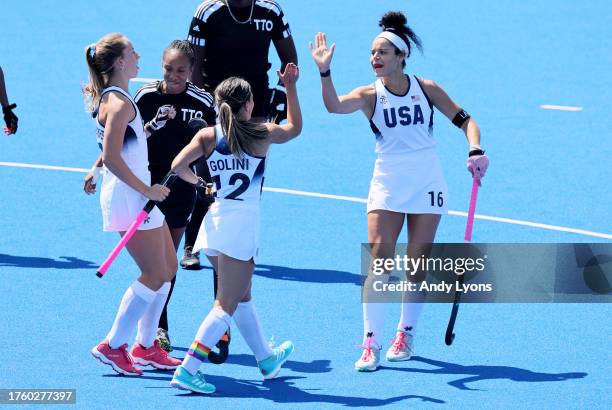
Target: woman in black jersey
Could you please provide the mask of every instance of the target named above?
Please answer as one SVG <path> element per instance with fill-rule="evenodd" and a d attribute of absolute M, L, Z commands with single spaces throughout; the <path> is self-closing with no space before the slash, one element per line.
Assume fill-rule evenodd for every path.
<path fill-rule="evenodd" d="M 190 141 L 197 130 L 189 126 L 191 120 L 198 119 L 204 120 L 208 125 L 214 125 L 216 115 L 213 104 L 213 97 L 188 81 L 194 65 L 194 52 L 189 42 L 182 40 L 174 40 L 164 50 L 162 62 L 163 80 L 149 83 L 140 88 L 135 95 L 135 101 L 140 111 L 147 130 L 151 134 L 147 141 L 149 165 L 152 184 L 159 183 L 170 170 L 172 160 Z M 194 187 L 178 178 L 172 186 L 170 194 L 165 201 L 157 205 L 164 215 L 170 230 L 175 250 L 178 248 L 196 201 L 196 192 Z M 169 295 L 160 318 L 158 333 L 158 340 L 163 348 L 168 351 L 172 350 L 168 335 L 167 307 L 176 281 L 176 276 L 172 281 Z M 88 193 L 95 192 L 94 171 L 86 176 L 84 190 Z M 163 106 L 174 112 L 174 117 L 161 119 L 157 116 Z M 202 171 L 207 171 L 207 167 L 197 167 Z M 96 165 L 101 166 L 100 161 Z M 207 175 L 201 175 L 206 179 Z"/>

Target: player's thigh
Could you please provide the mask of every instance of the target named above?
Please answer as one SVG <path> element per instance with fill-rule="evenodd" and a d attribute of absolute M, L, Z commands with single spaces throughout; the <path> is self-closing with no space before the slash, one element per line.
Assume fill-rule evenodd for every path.
<path fill-rule="evenodd" d="M 407 216 L 408 234 L 408 241 L 416 243 L 431 243 L 434 241 L 438 226 L 441 219 L 441 214 L 410 214 Z"/>
<path fill-rule="evenodd" d="M 161 280 L 170 280 L 172 276 L 168 270 L 169 265 L 167 259 L 169 254 L 167 248 L 169 243 L 175 259 L 176 259 L 167 225 L 165 224 L 158 228 L 147 230 L 137 230 L 127 244 L 126 248 L 140 269 L 143 275 L 155 277 Z"/>
<path fill-rule="evenodd" d="M 390 257 L 394 253 L 397 240 L 403 226 L 405 214 L 401 213 L 384 210 L 375 210 L 368 213 L 368 240 L 372 247 L 372 253 L 376 256 Z"/>

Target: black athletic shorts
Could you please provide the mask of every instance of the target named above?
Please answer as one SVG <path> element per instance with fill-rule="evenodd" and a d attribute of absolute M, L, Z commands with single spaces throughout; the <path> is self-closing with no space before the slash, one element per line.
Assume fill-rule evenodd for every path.
<path fill-rule="evenodd" d="M 186 227 L 195 204 L 196 200 L 196 190 L 192 185 L 179 178 L 177 178 L 170 188 L 170 195 L 163 201 L 157 205 L 164 215 L 168 226 L 172 229 Z M 160 183 L 167 172 L 159 172 L 159 170 L 151 169 L 151 178 L 152 184 Z"/>

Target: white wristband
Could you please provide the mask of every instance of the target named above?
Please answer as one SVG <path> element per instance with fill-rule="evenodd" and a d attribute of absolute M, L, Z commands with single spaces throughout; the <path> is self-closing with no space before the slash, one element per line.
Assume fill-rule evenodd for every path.
<path fill-rule="evenodd" d="M 92 174 L 93 175 L 92 180 L 92 184 L 96 184 L 101 174 L 102 168 L 95 165 L 94 165 L 90 171 Z"/>

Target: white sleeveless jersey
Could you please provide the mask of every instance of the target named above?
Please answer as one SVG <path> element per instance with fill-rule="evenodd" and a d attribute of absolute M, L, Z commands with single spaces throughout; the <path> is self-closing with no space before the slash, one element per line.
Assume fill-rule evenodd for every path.
<path fill-rule="evenodd" d="M 148 168 L 148 157 L 147 140 L 141 116 L 137 106 L 131 96 L 127 92 L 120 88 L 115 86 L 111 86 L 103 90 L 101 94 L 101 98 L 107 93 L 112 91 L 120 93 L 130 101 L 135 111 L 135 116 L 133 120 L 129 122 L 125 132 L 121 154 L 121 156 L 130 169 L 137 169 Z M 98 145 L 102 150 L 104 135 L 104 127 L 100 122 L 98 118 L 98 109 L 93 114 L 96 123 L 97 139 Z"/>
<path fill-rule="evenodd" d="M 220 204 L 229 201 L 236 204 L 240 203 L 245 205 L 252 204 L 258 208 L 263 185 L 265 166 L 265 157 L 257 157 L 245 153 L 239 158 L 233 155 L 230 150 L 225 136 L 220 125 L 215 126 L 216 146 L 214 150 L 207 159 L 207 163 L 216 189 L 216 201 Z"/>
<path fill-rule="evenodd" d="M 433 106 L 415 76 L 407 75 L 409 85 L 407 93 L 402 96 L 393 93 L 386 88 L 381 79 L 377 79 L 375 83 L 376 95 L 375 109 L 369 124 L 376 137 L 375 153 L 380 154 L 400 154 L 435 147 L 436 143 L 433 137 Z"/>

